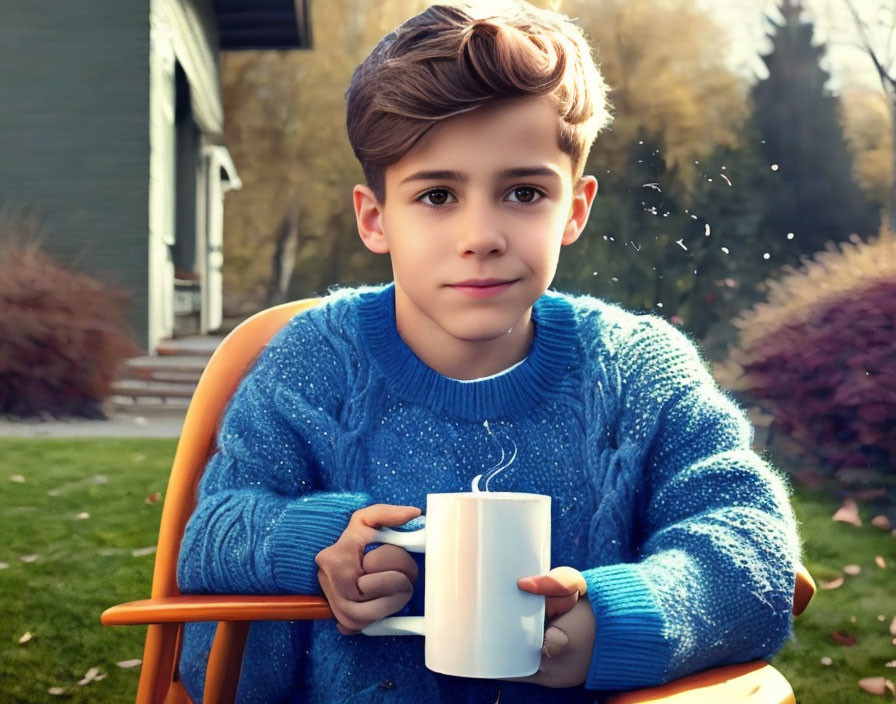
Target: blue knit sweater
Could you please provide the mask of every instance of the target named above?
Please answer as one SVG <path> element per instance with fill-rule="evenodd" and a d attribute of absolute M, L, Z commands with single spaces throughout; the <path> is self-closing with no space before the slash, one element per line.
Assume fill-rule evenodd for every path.
<path fill-rule="evenodd" d="M 634 315 L 592 298 L 547 293 L 534 304 L 535 337 L 527 360 L 508 372 L 472 383 L 449 379 L 426 367 L 400 339 L 395 326 L 393 286 L 336 292 L 323 305 L 296 317 L 270 344 L 234 396 L 220 431 L 219 449 L 207 467 L 183 542 L 178 577 L 183 592 L 321 594 L 314 557 L 338 538 L 354 510 L 375 502 L 424 506 L 427 492 L 469 491 L 473 477 L 493 467 L 515 446 L 515 462 L 491 480 L 490 490 L 535 492 L 552 496 L 552 566 L 569 565 L 584 573 L 597 627 L 587 685 L 562 692 L 563 701 L 595 701 L 601 691 L 657 684 L 711 666 L 766 657 L 778 650 L 789 634 L 798 540 L 783 483 L 750 448 L 751 429 L 740 411 L 718 390 L 689 340 L 658 318 Z M 253 624 L 247 646 L 239 694 L 240 702 L 496 702 L 554 702 L 559 692 L 535 685 L 440 676 L 425 669 L 422 637 L 341 636 L 332 621 Z M 181 677 L 194 697 L 200 697 L 213 624 L 188 626 L 181 661 Z"/>

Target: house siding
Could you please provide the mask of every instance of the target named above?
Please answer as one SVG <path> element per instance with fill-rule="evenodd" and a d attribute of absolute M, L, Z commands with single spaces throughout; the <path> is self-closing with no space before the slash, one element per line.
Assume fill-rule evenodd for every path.
<path fill-rule="evenodd" d="M 58 258 L 109 283 L 125 288 L 131 294 L 130 318 L 138 344 L 147 346 L 149 139 L 149 0 L 40 0 L 4 0 L 0 9 L 0 168 L 0 202 L 13 209 L 28 209 L 47 225 L 46 248 Z"/>

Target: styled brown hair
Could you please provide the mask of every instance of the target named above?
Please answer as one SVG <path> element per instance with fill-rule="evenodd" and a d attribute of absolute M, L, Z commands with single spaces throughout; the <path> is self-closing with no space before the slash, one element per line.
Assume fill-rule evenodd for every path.
<path fill-rule="evenodd" d="M 556 102 L 560 121 L 559 146 L 573 161 L 574 177 L 580 176 L 590 147 L 599 130 L 610 121 L 605 84 L 596 67 L 582 30 L 566 17 L 516 0 L 495 11 L 495 3 L 431 6 L 386 35 L 355 71 L 347 93 L 347 127 L 349 139 L 370 187 L 381 202 L 385 200 L 385 168 L 403 158 L 435 124 L 440 121 L 497 100 L 550 95 Z"/>

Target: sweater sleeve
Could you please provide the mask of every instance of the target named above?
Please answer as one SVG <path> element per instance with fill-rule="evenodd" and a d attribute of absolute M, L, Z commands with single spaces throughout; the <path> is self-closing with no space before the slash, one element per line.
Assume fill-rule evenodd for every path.
<path fill-rule="evenodd" d="M 616 354 L 620 377 L 622 417 L 618 451 L 622 461 L 638 478 L 637 554 L 633 562 L 603 566 L 584 571 L 596 625 L 595 644 L 586 686 L 591 689 L 625 689 L 659 684 L 709 667 L 768 657 L 778 650 L 789 637 L 798 539 L 785 485 L 776 473 L 750 449 L 752 430 L 743 414 L 715 384 L 691 343 L 682 334 L 659 319 L 641 318 Z"/>
<path fill-rule="evenodd" d="M 309 326 L 294 321 L 273 340 L 240 385 L 228 407 L 219 432 L 217 450 L 208 463 L 199 486 L 197 506 L 186 527 L 178 565 L 178 584 L 184 592 L 321 594 L 315 561 L 316 553 L 337 541 L 354 511 L 371 503 L 365 493 L 320 491 L 320 464 L 339 462 L 332 450 L 337 430 L 335 418 L 341 400 L 337 374 L 327 373 L 335 364 L 320 361 L 334 351 L 302 331 Z"/>

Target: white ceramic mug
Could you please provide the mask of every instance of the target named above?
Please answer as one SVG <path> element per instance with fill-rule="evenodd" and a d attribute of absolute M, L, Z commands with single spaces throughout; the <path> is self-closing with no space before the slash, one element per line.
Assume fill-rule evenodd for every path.
<path fill-rule="evenodd" d="M 363 632 L 368 635 L 425 635 L 425 665 L 433 671 L 450 675 L 478 678 L 504 678 L 534 675 L 540 665 L 544 628 L 545 597 L 522 592 L 516 585 L 520 577 L 547 574 L 550 564 L 550 496 L 508 491 L 428 494 L 425 527 L 409 532 L 381 529 L 376 540 L 397 545 L 410 551 L 425 552 L 424 616 L 387 617 L 366 627 Z"/>

